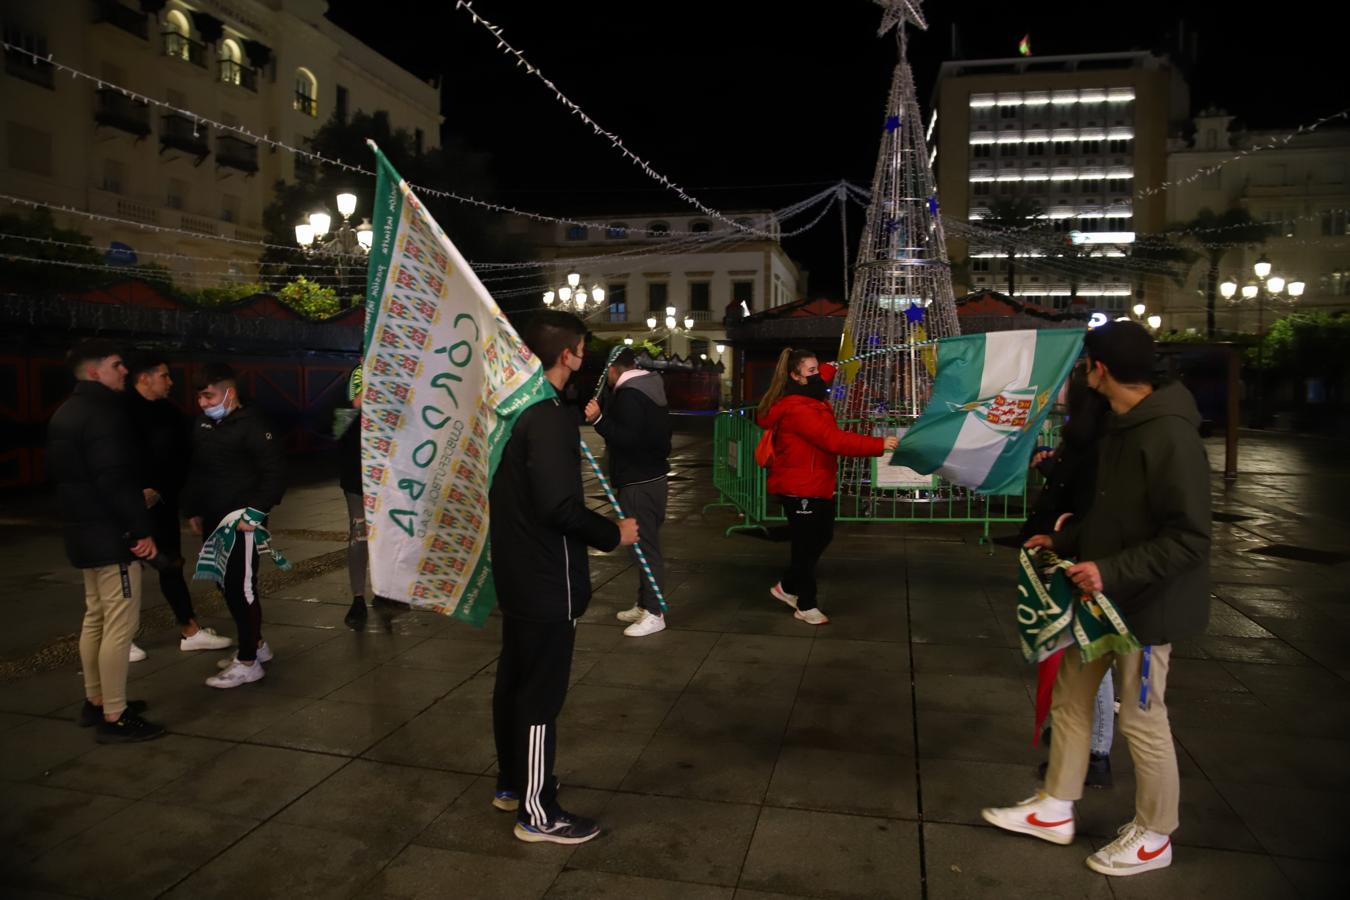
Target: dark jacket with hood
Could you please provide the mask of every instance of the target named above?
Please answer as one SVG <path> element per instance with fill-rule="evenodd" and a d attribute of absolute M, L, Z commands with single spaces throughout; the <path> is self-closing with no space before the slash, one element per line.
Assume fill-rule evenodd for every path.
<path fill-rule="evenodd" d="M 647 482 L 666 476 L 669 470 L 669 456 L 672 448 L 669 412 L 662 376 L 649 372 L 630 377 L 617 387 L 603 414 L 594 424 L 596 430 L 604 439 L 609 450 L 611 476 L 616 488 Z"/>
<path fill-rule="evenodd" d="M 534 404 L 519 415 L 504 446 L 490 488 L 490 538 L 492 569 L 498 604 L 504 615 L 535 621 L 548 622 L 575 620 L 585 612 L 591 595 L 587 546 L 608 552 L 619 546 L 620 534 L 617 523 L 587 508 L 582 488 L 580 438 L 576 414 L 555 398 Z"/>
<path fill-rule="evenodd" d="M 57 489 L 64 530 L 65 546 L 70 563 L 78 568 L 95 568 L 132 561 L 131 544 L 153 534 L 142 491 L 136 438 L 121 394 L 95 381 L 78 381 L 70 398 L 59 407 L 48 426 L 47 470 Z"/>
<path fill-rule="evenodd" d="M 1053 536 L 1056 551 L 1066 557 L 1098 564 L 1106 596 L 1120 609 L 1133 633 L 1144 645 L 1165 644 L 1203 633 L 1209 615 L 1209 566 L 1211 515 L 1209 463 L 1198 431 L 1201 419 L 1192 395 L 1178 382 L 1160 387 L 1123 416 L 1112 415 L 1100 445 L 1096 499 L 1084 519 Z"/>
<path fill-rule="evenodd" d="M 194 426 L 192 471 L 183 501 L 183 514 L 188 517 L 203 517 L 203 531 L 209 534 L 228 513 L 248 507 L 267 513 L 280 503 L 285 490 L 285 462 L 282 442 L 265 421 L 250 405 L 235 409 L 218 422 L 206 416 L 199 417 Z"/>

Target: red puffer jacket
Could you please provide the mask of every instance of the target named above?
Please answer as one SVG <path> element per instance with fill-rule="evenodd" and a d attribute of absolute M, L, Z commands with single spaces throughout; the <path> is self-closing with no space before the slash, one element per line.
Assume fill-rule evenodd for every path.
<path fill-rule="evenodd" d="M 883 439 L 841 430 L 828 403 L 801 396 L 789 394 L 780 398 L 758 422 L 763 429 L 776 431 L 773 441 L 774 459 L 770 466 L 767 487 L 769 493 L 786 496 L 827 499 L 836 495 L 836 460 L 838 456 L 864 457 L 881 456 L 884 450 Z M 821 366 L 822 374 L 832 374 L 831 367 Z"/>

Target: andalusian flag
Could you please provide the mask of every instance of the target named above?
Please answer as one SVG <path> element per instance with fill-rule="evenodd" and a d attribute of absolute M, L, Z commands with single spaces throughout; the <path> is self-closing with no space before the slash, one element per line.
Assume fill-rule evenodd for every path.
<path fill-rule="evenodd" d="M 937 371 L 930 400 L 923 414 L 904 435 L 891 461 L 925 474 L 936 472 L 947 480 L 989 494 L 1022 494 L 1028 464 L 1041 426 L 1079 353 L 1085 331 L 1080 329 L 1043 329 L 966 335 L 942 339 L 937 344 Z"/>
<path fill-rule="evenodd" d="M 495 602 L 488 547 L 488 495 L 490 483 L 515 417 L 534 403 L 556 395 L 538 364 L 465 260 L 372 141 L 378 167 L 362 370 L 362 470 L 372 584 L 377 595 L 482 625 Z"/>

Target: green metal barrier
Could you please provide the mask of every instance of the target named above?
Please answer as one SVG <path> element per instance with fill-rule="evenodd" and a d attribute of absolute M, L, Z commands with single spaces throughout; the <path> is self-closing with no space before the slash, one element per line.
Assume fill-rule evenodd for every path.
<path fill-rule="evenodd" d="M 865 496 L 836 488 L 836 520 L 843 522 L 948 523 L 982 525 L 981 543 L 988 542 L 991 523 L 1023 523 L 1029 510 L 1025 495 L 982 495 L 934 476 L 931 485 L 921 488 L 881 489 L 868 484 Z M 728 506 L 738 510 L 744 521 L 726 528 L 726 536 L 739 531 L 758 530 L 767 533 L 767 524 L 786 521 L 767 494 L 767 471 L 755 463 L 754 452 L 763 431 L 755 422 L 753 407 L 724 411 L 715 419 L 714 438 L 713 481 L 720 500 L 705 506 L 704 510 Z M 1043 442 L 1053 446 L 1058 428 L 1047 419 Z M 896 420 L 892 426 L 907 427 L 909 420 Z"/>

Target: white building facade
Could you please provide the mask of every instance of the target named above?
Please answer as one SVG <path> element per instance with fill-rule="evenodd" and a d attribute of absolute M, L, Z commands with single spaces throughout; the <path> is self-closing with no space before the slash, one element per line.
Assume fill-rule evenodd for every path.
<path fill-rule="evenodd" d="M 1267 325 L 1295 308 L 1333 312 L 1350 310 L 1350 129 L 1326 127 L 1287 139 L 1289 131 L 1251 131 L 1234 129 L 1232 117 L 1217 109 L 1198 115 L 1192 140 L 1175 142 L 1168 159 L 1167 213 L 1170 223 L 1190 223 L 1206 208 L 1217 214 L 1240 208 L 1272 229 L 1262 245 L 1228 249 L 1219 268 L 1219 280 L 1233 279 L 1240 287 L 1254 280 L 1254 262 L 1264 255 L 1272 263 L 1272 275 L 1304 282 L 1304 294 L 1296 300 L 1267 299 L 1263 315 L 1257 308 L 1258 299 L 1244 300 L 1239 290 L 1232 303 L 1216 297 L 1216 325 L 1219 331 L 1254 332 L 1260 318 Z M 1184 284 L 1168 284 L 1164 311 L 1168 329 L 1205 331 L 1208 261 L 1200 261 L 1190 269 Z M 1209 236 L 1199 233 L 1186 235 L 1187 241 L 1203 243 Z"/>
<path fill-rule="evenodd" d="M 569 273 L 576 272 L 584 289 L 597 284 L 606 291 L 604 304 L 587 318 L 592 331 L 608 340 L 648 339 L 683 357 L 725 362 L 730 380 L 730 355 L 723 349 L 726 338 L 725 318 L 730 310 L 747 315 L 795 301 L 801 297 L 801 272 L 779 243 L 780 225 L 771 211 L 728 212 L 730 218 L 768 236 L 760 237 L 736 230 L 722 222 L 699 216 L 630 215 L 610 217 L 604 229 L 561 225 L 550 228 L 541 250 L 544 259 L 552 260 L 551 284 L 561 284 Z M 693 321 L 691 330 L 671 336 L 660 330 L 671 307 L 681 330 L 686 316 Z M 646 323 L 649 316 L 658 319 L 658 333 L 653 333 Z"/>
<path fill-rule="evenodd" d="M 407 130 L 427 150 L 439 145 L 440 86 L 422 81 L 325 19 L 324 0 L 46 0 L 1 0 L 5 41 L 177 108 L 300 148 L 331 116 L 384 112 L 394 128 Z M 209 272 L 256 273 L 257 250 L 218 239 L 263 240 L 262 216 L 277 180 L 293 181 L 304 159 L 212 128 L 196 118 L 132 99 L 113 88 L 64 75 L 22 53 L 7 51 L 0 86 L 0 192 L 163 228 L 163 232 L 57 214 L 60 223 L 90 235 L 99 250 L 119 243 L 134 250 L 139 264 L 156 262 L 182 273 L 194 272 L 198 287 Z M 161 253 L 210 258 L 195 261 L 156 256 Z M 352 184 L 359 193 L 373 192 L 374 185 Z"/>

